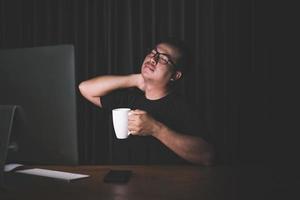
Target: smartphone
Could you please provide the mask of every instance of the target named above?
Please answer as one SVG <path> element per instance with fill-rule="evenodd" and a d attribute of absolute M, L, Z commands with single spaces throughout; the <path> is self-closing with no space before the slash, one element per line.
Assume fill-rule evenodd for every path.
<path fill-rule="evenodd" d="M 104 177 L 104 182 L 109 183 L 127 183 L 129 180 L 132 174 L 133 173 L 129 170 L 110 170 Z"/>

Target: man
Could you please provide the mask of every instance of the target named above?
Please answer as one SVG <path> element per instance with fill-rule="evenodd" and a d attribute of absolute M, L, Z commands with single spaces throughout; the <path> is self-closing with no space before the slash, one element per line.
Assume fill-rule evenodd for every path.
<path fill-rule="evenodd" d="M 128 107 L 132 109 L 128 121 L 128 128 L 131 134 L 127 140 L 129 141 L 128 146 L 133 158 L 148 163 L 182 163 L 186 162 L 208 166 L 212 164 L 213 156 L 213 149 L 211 144 L 209 144 L 209 137 L 208 132 L 203 129 L 196 116 L 184 101 L 182 97 L 173 91 L 173 86 L 183 75 L 183 67 L 184 53 L 180 46 L 175 43 L 167 41 L 160 43 L 151 51 L 146 56 L 141 67 L 141 73 L 122 76 L 116 76 L 110 75 L 97 77 L 83 82 L 79 85 L 80 92 L 85 98 L 94 104 L 110 111 L 115 108 L 122 107 Z M 139 88 L 134 90 L 128 88 Z"/>

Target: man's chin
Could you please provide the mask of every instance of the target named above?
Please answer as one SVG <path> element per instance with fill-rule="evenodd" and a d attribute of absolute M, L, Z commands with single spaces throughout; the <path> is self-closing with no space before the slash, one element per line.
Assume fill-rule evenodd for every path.
<path fill-rule="evenodd" d="M 152 72 L 148 70 L 143 70 L 141 73 L 142 77 L 146 80 L 152 79 L 153 75 L 153 72 Z"/>
<path fill-rule="evenodd" d="M 143 73 L 148 74 L 153 74 L 154 72 L 154 70 L 153 70 L 148 67 L 144 67 L 142 71 Z"/>

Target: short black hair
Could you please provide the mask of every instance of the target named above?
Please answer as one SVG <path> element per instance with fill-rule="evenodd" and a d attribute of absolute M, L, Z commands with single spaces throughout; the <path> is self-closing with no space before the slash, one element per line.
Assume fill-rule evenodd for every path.
<path fill-rule="evenodd" d="M 184 73 L 187 71 L 189 58 L 189 50 L 188 46 L 185 41 L 181 40 L 177 38 L 171 37 L 167 37 L 169 38 L 163 38 L 159 40 L 156 44 L 163 44 L 161 43 L 167 44 L 175 48 L 179 51 L 180 56 L 176 61 L 175 65 L 175 70 L 182 71 L 180 72 Z"/>

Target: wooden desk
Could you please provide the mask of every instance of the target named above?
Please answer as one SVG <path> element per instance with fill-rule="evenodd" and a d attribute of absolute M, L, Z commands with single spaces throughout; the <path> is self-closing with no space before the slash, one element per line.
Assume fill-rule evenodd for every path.
<path fill-rule="evenodd" d="M 0 200 L 29 199 L 52 199 L 70 199 L 74 200 L 79 199 L 89 200 L 112 199 L 116 200 L 119 199 L 141 200 L 154 199 L 178 199 L 209 200 L 214 199 L 218 200 L 271 199 L 294 199 L 294 191 L 298 190 L 299 177 L 292 179 L 292 175 L 276 176 L 277 172 L 267 167 L 257 166 L 246 166 L 234 167 L 224 166 L 208 167 L 186 166 L 78 166 L 74 167 L 54 166 L 38 166 L 41 168 L 57 170 L 91 175 L 89 178 L 74 181 L 70 183 L 56 180 L 34 177 L 27 175 L 17 179 L 9 179 L 8 184 L 14 186 L 6 191 L 0 191 Z M 133 175 L 127 184 L 115 184 L 103 182 L 103 176 L 111 169 L 127 169 L 132 170 Z"/>

